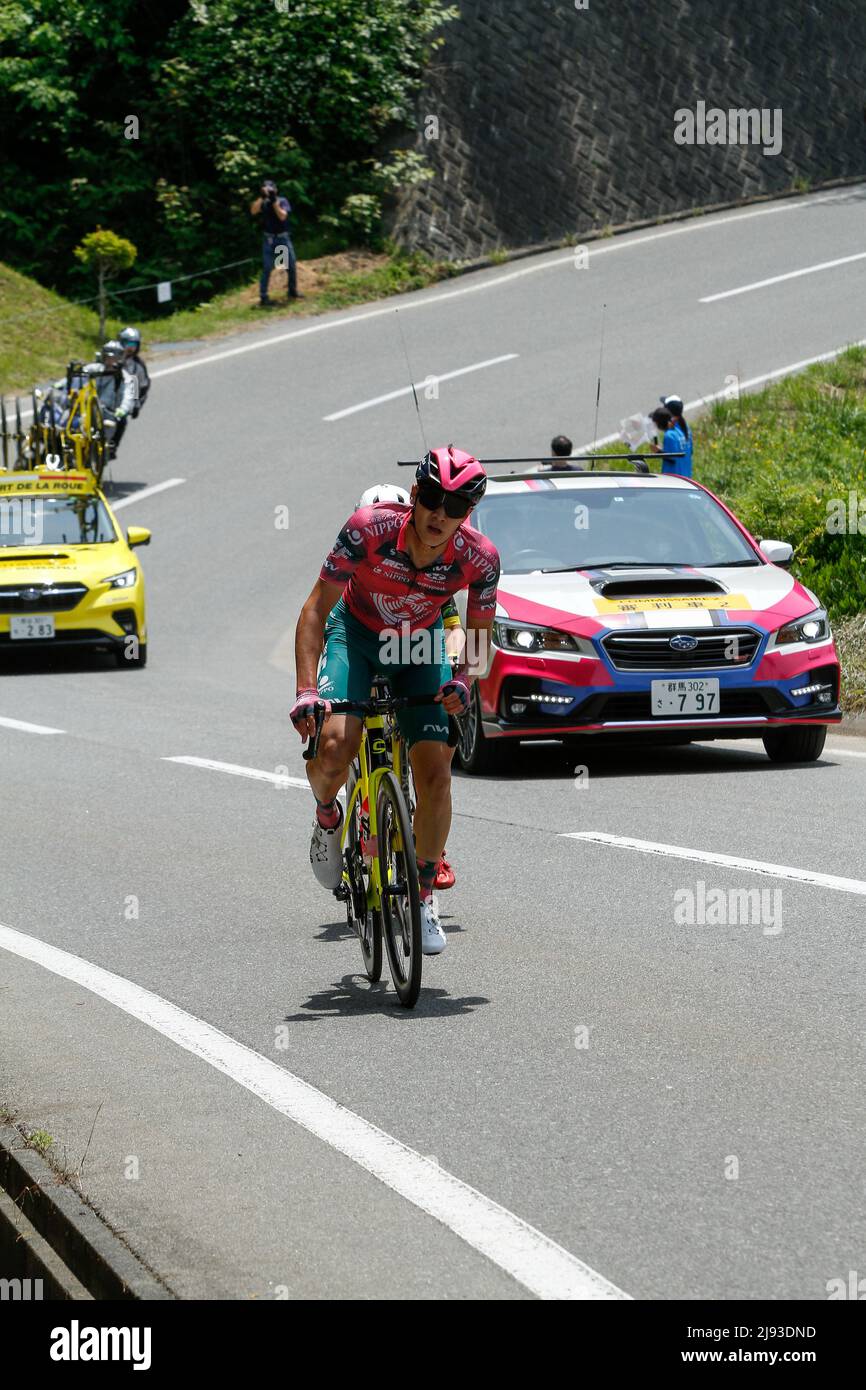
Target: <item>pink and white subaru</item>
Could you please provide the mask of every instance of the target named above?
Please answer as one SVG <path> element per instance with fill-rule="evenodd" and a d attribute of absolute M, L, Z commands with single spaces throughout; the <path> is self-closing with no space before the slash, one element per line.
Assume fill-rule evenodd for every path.
<path fill-rule="evenodd" d="M 827 616 L 817 596 L 788 573 L 793 548 L 782 541 L 755 540 L 722 502 L 694 480 L 673 475 L 588 471 L 493 477 L 470 523 L 494 542 L 501 558 L 492 658 L 486 677 L 477 682 L 458 748 L 460 763 L 470 773 L 493 769 L 515 742 L 605 735 L 667 742 L 762 737 L 767 754 L 775 761 L 813 761 L 821 755 L 828 725 L 839 722 L 840 667 Z"/>

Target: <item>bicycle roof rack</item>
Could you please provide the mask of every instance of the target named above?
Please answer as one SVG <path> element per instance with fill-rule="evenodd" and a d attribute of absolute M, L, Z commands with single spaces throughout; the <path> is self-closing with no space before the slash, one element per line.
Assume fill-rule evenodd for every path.
<path fill-rule="evenodd" d="M 545 456 L 502 458 L 479 458 L 478 462 L 486 468 L 496 465 L 519 465 L 549 463 L 566 463 L 589 461 L 592 466 L 586 470 L 573 469 L 574 473 L 583 472 L 594 473 L 599 476 L 619 476 L 626 470 L 596 469 L 595 464 L 611 461 L 626 461 L 632 464 L 636 473 L 646 476 L 662 476 L 652 473 L 649 467 L 649 461 L 682 458 L 684 451 L 674 452 L 657 452 L 644 453 L 634 452 L 618 454 L 574 454 L 566 456 Z M 512 470 L 504 475 L 491 474 L 492 478 L 520 480 L 538 477 L 536 472 Z M 397 466 L 418 467 L 417 460 L 397 460 Z M 564 474 L 571 471 L 563 467 L 560 471 Z"/>

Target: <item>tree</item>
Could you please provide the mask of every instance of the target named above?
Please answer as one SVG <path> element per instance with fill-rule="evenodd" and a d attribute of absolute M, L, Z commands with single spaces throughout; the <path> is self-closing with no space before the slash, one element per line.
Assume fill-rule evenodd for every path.
<path fill-rule="evenodd" d="M 96 270 L 98 287 L 100 326 L 100 338 L 104 340 L 107 302 L 107 281 L 119 272 L 131 268 L 137 257 L 137 248 L 133 243 L 108 230 L 98 229 L 86 235 L 74 251 L 75 256 L 88 268 Z"/>

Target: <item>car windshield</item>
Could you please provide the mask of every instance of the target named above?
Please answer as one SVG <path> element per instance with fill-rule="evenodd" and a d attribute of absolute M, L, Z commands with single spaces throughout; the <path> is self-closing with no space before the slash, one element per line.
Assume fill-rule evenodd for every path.
<path fill-rule="evenodd" d="M 114 543 L 117 537 L 104 504 L 94 496 L 64 496 L 19 495 L 0 497 L 0 547 Z"/>
<path fill-rule="evenodd" d="M 471 524 L 493 541 L 499 551 L 503 573 L 515 573 L 622 565 L 628 567 L 670 565 L 703 567 L 760 564 L 760 560 L 723 509 L 707 494 L 697 489 L 655 488 L 652 484 L 640 487 L 589 487 L 487 495 L 474 511 Z"/>

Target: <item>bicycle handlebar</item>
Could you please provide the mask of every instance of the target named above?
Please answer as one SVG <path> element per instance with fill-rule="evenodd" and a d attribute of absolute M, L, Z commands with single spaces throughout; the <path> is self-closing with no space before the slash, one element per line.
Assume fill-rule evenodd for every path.
<path fill-rule="evenodd" d="M 434 702 L 439 690 L 427 694 L 395 697 L 391 695 L 352 702 L 347 701 L 331 702 L 330 713 L 361 713 L 365 716 L 380 713 L 393 713 L 400 709 L 428 705 Z M 311 760 L 316 756 L 325 714 L 325 703 L 317 700 L 313 706 L 315 725 L 315 731 L 303 753 L 304 760 Z"/>

